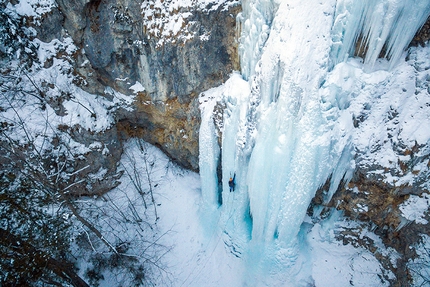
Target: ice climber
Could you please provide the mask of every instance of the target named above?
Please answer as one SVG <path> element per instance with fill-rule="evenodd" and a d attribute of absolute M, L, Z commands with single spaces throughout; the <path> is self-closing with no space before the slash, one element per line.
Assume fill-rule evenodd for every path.
<path fill-rule="evenodd" d="M 230 192 L 234 191 L 232 192 L 234 192 L 235 188 L 235 179 L 236 173 L 234 173 L 234 177 L 232 179 L 231 176 L 228 183 L 230 188 Z"/>

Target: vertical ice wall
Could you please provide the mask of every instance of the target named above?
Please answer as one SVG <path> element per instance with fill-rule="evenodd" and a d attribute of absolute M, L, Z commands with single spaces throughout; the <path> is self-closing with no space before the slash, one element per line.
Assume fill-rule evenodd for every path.
<path fill-rule="evenodd" d="M 298 232 L 308 206 L 318 187 L 322 185 L 338 165 L 343 153 L 344 147 L 335 147 L 338 143 L 332 135 L 332 130 L 322 110 L 320 90 L 328 71 L 331 42 L 330 34 L 334 13 L 335 1 L 327 1 L 316 6 L 314 1 L 287 1 L 280 4 L 272 24 L 270 34 L 257 65 L 254 69 L 255 75 L 249 82 L 253 88 L 249 99 L 258 107 L 250 106 L 247 112 L 256 114 L 247 124 L 249 129 L 254 130 L 247 139 L 245 149 L 252 149 L 248 161 L 243 161 L 248 166 L 239 168 L 247 170 L 245 181 L 246 191 L 249 196 L 250 210 L 252 218 L 252 241 L 267 244 L 274 244 L 279 247 L 290 247 Z M 312 19 L 312 21 L 297 21 L 301 19 Z"/>
<path fill-rule="evenodd" d="M 318 188 L 330 178 L 331 188 L 326 196 L 331 196 L 343 178 L 349 178 L 353 168 L 353 148 L 350 142 L 350 132 L 353 128 L 352 116 L 346 112 L 351 96 L 340 87 L 325 83 L 334 66 L 352 56 L 356 48 L 356 43 L 361 43 L 368 50 L 363 61 L 368 70 L 372 69 L 382 50 L 385 50 L 391 66 L 396 64 L 410 40 L 430 13 L 430 0 L 399 1 L 395 0 L 360 1 L 344 0 L 331 0 L 320 3 L 310 0 L 271 1 L 267 0 L 242 1 L 243 12 L 238 18 L 242 26 L 242 33 L 240 41 L 241 75 L 234 74 L 225 85 L 216 90 L 217 96 L 213 96 L 214 101 L 222 101 L 226 106 L 223 119 L 221 159 L 222 165 L 222 205 L 218 207 L 218 224 L 223 233 L 224 242 L 236 256 L 245 256 L 258 269 L 257 261 L 270 267 L 271 262 L 287 265 L 295 260 L 290 250 L 294 247 L 296 238 L 310 202 Z M 218 154 L 212 118 L 204 116 L 200 135 L 201 155 L 200 165 L 205 197 L 213 205 L 218 191 L 216 176 L 215 158 Z M 227 181 L 236 172 L 236 192 L 229 192 Z"/>

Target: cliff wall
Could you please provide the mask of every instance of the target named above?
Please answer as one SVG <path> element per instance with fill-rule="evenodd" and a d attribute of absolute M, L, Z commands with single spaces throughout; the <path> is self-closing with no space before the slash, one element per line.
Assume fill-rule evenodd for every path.
<path fill-rule="evenodd" d="M 138 136 L 149 142 L 158 146 L 182 166 L 198 171 L 198 135 L 200 116 L 197 97 L 203 91 L 221 84 L 233 70 L 239 70 L 236 30 L 236 15 L 240 10 L 240 6 L 227 3 L 206 7 L 186 6 L 173 8 L 166 6 L 154 6 L 155 2 L 144 2 L 125 0 L 118 1 L 108 0 L 57 0 L 58 10 L 54 9 L 43 22 L 38 34 L 41 39 L 47 41 L 60 36 L 62 28 L 72 37 L 79 50 L 75 55 L 76 60 L 75 71 L 77 82 L 82 88 L 91 93 L 110 97 L 106 86 L 129 96 L 134 92 L 129 88 L 137 83 L 143 87 L 135 93 L 136 98 L 132 111 L 120 108 L 115 115 L 120 137 Z"/>

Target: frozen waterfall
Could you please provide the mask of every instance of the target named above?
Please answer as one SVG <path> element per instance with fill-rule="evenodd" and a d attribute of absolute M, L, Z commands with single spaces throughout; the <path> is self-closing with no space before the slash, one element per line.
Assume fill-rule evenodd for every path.
<path fill-rule="evenodd" d="M 223 240 L 233 254 L 254 263 L 252 268 L 267 269 L 289 267 L 296 259 L 297 237 L 306 214 L 307 208 L 317 189 L 329 179 L 331 186 L 326 195 L 328 201 L 342 180 L 347 183 L 354 169 L 354 151 L 351 141 L 351 131 L 354 127 L 351 111 L 347 110 L 355 93 L 344 87 L 355 85 L 347 81 L 352 77 L 347 73 L 356 73 L 356 67 L 369 73 L 378 69 L 389 70 L 396 66 L 417 30 L 422 26 L 430 13 L 430 2 L 426 0 L 367 0 L 363 1 L 343 0 L 316 1 L 306 0 L 277 1 L 263 0 L 242 0 L 243 11 L 238 18 L 241 29 L 240 48 L 241 74 L 235 72 L 223 86 L 205 92 L 200 98 L 202 109 L 202 123 L 200 133 L 200 167 L 204 202 L 213 222 L 223 233 Z M 229 192 L 228 178 L 236 173 L 236 192 Z M 355 55 L 365 55 L 363 60 L 341 66 Z M 212 114 L 217 103 L 223 113 L 221 121 Z M 222 146 L 218 144 L 217 127 L 222 137 Z M 337 85 L 338 81 L 345 81 L 345 86 Z M 216 169 L 220 163 L 222 167 L 221 173 Z M 382 54 L 386 59 L 379 59 Z"/>

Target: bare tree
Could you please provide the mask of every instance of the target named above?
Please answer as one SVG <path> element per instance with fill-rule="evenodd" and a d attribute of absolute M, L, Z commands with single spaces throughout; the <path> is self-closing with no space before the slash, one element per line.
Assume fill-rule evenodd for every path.
<path fill-rule="evenodd" d="M 163 255 L 170 250 L 162 245 L 160 239 L 166 234 L 160 234 L 155 226 L 158 216 L 154 193 L 154 183 L 151 176 L 151 168 L 154 164 L 144 158 L 145 172 L 138 172 L 140 166 L 136 161 L 133 168 L 127 168 L 132 186 L 108 192 L 106 188 L 97 191 L 89 183 L 93 181 L 94 167 L 86 161 L 86 155 L 76 150 L 76 145 L 84 145 L 76 141 L 67 125 L 60 126 L 53 123 L 53 117 L 60 117 L 66 113 L 62 103 L 67 100 L 81 106 L 95 118 L 95 111 L 74 98 L 71 93 L 55 88 L 59 95 L 47 94 L 43 82 L 34 78 L 32 73 L 37 70 L 36 46 L 31 42 L 32 30 L 27 28 L 24 19 L 17 15 L 5 13 L 6 2 L 0 0 L 0 125 L 0 286 L 60 286 L 70 284 L 74 286 L 95 286 L 108 275 L 121 286 L 136 286 L 155 285 L 158 277 L 169 277 L 162 262 Z M 87 260 L 87 270 L 77 270 L 76 263 L 81 260 Z M 106 175 L 102 175 L 97 179 L 101 182 L 113 181 Z M 115 184 L 104 184 L 115 188 Z"/>
<path fill-rule="evenodd" d="M 413 279 L 414 286 L 430 286 L 430 253 L 429 242 L 424 241 L 430 239 L 428 236 L 424 236 L 422 242 L 415 247 L 415 251 L 419 254 L 412 260 L 410 260 L 407 266 Z"/>
<path fill-rule="evenodd" d="M 92 223 L 104 232 L 105 238 L 114 243 L 118 252 L 109 254 L 99 239 L 89 232 L 82 231 L 81 236 L 81 244 L 86 243 L 87 253 L 87 261 L 92 262 L 92 267 L 86 272 L 90 275 L 100 274 L 100 270 L 108 270 L 115 281 L 120 282 L 124 285 L 156 285 L 159 281 L 168 286 L 171 282 L 171 275 L 162 259 L 164 255 L 170 251 L 170 247 L 163 245 L 160 240 L 171 231 L 160 233 L 156 224 L 158 220 L 157 206 L 154 188 L 160 184 L 153 179 L 153 173 L 156 166 L 155 162 L 156 158 L 151 155 L 146 148 L 148 144 L 140 140 L 136 139 L 132 141 L 138 146 L 139 153 L 128 152 L 124 153 L 122 168 L 127 180 L 113 191 L 102 195 L 97 201 L 91 200 L 81 200 L 79 203 L 85 216 L 95 218 Z M 111 267 L 117 265 L 122 265 L 124 269 Z M 106 265 L 107 261 L 112 263 Z"/>
<path fill-rule="evenodd" d="M 3 127 L 0 131 L 1 155 L 3 183 L 10 188 L 3 190 L 5 194 L 0 194 L 5 212 L 16 206 L 32 206 L 39 203 L 41 207 L 26 218 L 22 215 L 30 209 L 16 209 L 23 213 L 13 213 L 15 217 L 4 223 L 3 232 L 13 238 L 25 235 L 22 230 L 10 230 L 9 226 L 18 224 L 13 222 L 33 220 L 32 224 L 28 223 L 29 229 L 36 231 L 42 230 L 36 226 L 39 222 L 48 228 L 42 234 L 23 240 L 29 247 L 23 251 L 49 250 L 49 245 L 59 252 L 47 255 L 48 261 L 35 260 L 44 267 L 40 277 L 33 276 L 37 280 L 45 282 L 58 282 L 51 277 L 60 273 L 52 267 L 59 266 L 73 266 L 72 262 L 78 259 L 91 262 L 90 267 L 85 273 L 93 286 L 103 279 L 102 275 L 106 270 L 121 285 L 139 285 L 155 284 L 159 277 L 168 278 L 169 274 L 165 269 L 161 261 L 162 257 L 170 249 L 160 244 L 160 239 L 166 234 L 159 234 L 156 225 L 158 219 L 157 206 L 154 195 L 154 187 L 158 184 L 151 178 L 155 162 L 147 152 L 146 143 L 137 140 L 141 156 L 137 159 L 128 154 L 128 165 L 123 167 L 130 180 L 132 188 L 119 189 L 114 193 L 96 193 L 98 198 L 88 197 L 75 197 L 89 180 L 86 170 L 90 166 L 80 159 L 82 155 L 74 153 L 69 144 L 71 138 L 52 127 L 48 117 L 42 130 L 51 135 L 50 140 L 47 135 L 35 136 L 16 107 L 25 102 L 25 95 L 14 89 L 14 95 L 1 93 L 3 110 L 14 116 L 9 118 L 2 117 Z M 68 275 L 60 278 L 81 287 L 84 281 L 75 272 L 75 276 Z M 46 243 L 43 247 L 32 242 L 44 236 Z M 58 227 L 56 238 L 52 240 L 50 230 Z M 21 196 L 18 203 L 12 200 L 12 194 Z M 70 247 L 68 237 L 75 238 L 74 243 Z M 13 137 L 18 133 L 23 138 L 17 139 Z M 64 264 L 47 264 L 50 262 L 63 262 Z M 40 214 L 35 221 L 35 214 Z M 50 223 L 46 218 L 53 218 Z M 24 184 L 26 193 L 22 192 Z M 60 246 L 53 244 L 62 242 Z M 69 273 L 74 269 L 68 268 Z M 48 217 L 46 210 L 50 211 Z M 7 245 L 9 241 L 2 242 Z M 61 260 L 54 257 L 60 256 Z"/>
<path fill-rule="evenodd" d="M 9 133 L 13 130 L 12 126 L 23 125 L 22 118 L 20 123 L 3 121 L 0 133 L 0 182 L 1 186 L 0 193 L 0 247 L 2 251 L 0 259 L 1 268 L 0 281 L 5 286 L 30 285 L 42 282 L 48 285 L 59 285 L 66 281 L 74 286 L 88 286 L 82 278 L 78 276 L 75 269 L 67 254 L 69 247 L 69 230 L 71 223 L 62 217 L 61 202 L 71 201 L 60 193 L 52 180 L 54 174 L 45 170 L 43 162 L 47 163 L 47 159 L 42 160 L 43 156 L 39 149 L 35 147 L 31 134 L 26 130 L 25 138 L 20 141 L 11 137 Z"/>

